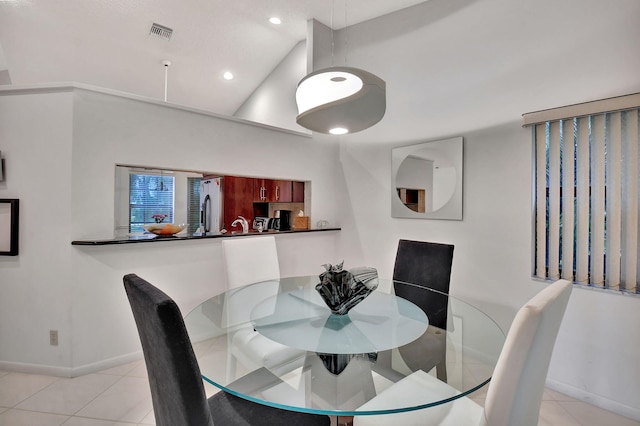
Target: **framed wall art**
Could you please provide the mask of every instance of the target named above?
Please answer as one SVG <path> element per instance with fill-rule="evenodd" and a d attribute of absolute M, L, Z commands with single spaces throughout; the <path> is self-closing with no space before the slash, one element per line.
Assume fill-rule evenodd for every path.
<path fill-rule="evenodd" d="M 0 255 L 5 256 L 14 256 L 18 255 L 19 227 L 19 199 L 0 199 Z"/>

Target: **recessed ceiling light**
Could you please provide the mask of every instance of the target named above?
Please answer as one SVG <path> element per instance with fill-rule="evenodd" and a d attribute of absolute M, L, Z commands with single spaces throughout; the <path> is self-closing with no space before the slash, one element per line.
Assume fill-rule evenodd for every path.
<path fill-rule="evenodd" d="M 227 80 L 231 80 L 235 77 L 234 76 L 231 72 L 228 71 L 223 74 L 223 78 Z"/>
<path fill-rule="evenodd" d="M 275 25 L 280 25 L 282 22 L 280 18 L 276 17 L 271 17 L 269 20 L 269 22 Z"/>

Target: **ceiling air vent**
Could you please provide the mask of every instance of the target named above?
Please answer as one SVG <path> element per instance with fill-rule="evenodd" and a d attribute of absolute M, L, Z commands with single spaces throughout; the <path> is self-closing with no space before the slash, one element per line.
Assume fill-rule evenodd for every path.
<path fill-rule="evenodd" d="M 173 31 L 172 29 L 158 24 L 156 23 L 152 23 L 154 24 L 151 26 L 150 33 L 148 34 L 152 35 L 168 40 L 171 38 Z"/>

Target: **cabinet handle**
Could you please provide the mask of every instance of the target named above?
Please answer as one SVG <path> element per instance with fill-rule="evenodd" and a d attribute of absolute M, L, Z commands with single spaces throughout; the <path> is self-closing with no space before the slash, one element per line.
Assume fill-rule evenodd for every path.
<path fill-rule="evenodd" d="M 276 186 L 275 189 L 275 194 L 276 192 L 275 197 L 276 201 L 280 200 L 279 199 L 279 186 Z"/>

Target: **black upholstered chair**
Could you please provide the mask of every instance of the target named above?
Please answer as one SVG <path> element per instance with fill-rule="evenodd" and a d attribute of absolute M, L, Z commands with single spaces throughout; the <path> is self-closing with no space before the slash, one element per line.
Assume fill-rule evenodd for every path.
<path fill-rule="evenodd" d="M 151 390 L 153 406 L 157 426 L 266 425 L 282 424 L 291 425 L 330 425 L 329 417 L 294 412 L 270 407 L 248 401 L 221 391 L 207 400 L 199 367 L 179 309 L 173 300 L 163 292 L 135 274 L 130 274 L 123 277 L 125 289 L 130 303 L 141 340 Z"/>
<path fill-rule="evenodd" d="M 446 339 L 448 298 L 453 258 L 454 246 L 452 245 L 420 241 L 400 240 L 398 246 L 393 274 L 395 294 L 412 302 L 421 308 L 427 315 L 429 319 L 429 327 L 426 334 L 421 338 L 398 349 L 401 355 L 410 368 L 428 371 L 435 365 L 438 379 L 446 382 Z M 419 286 L 436 290 L 441 293 L 420 290 Z M 404 285 L 400 282 L 412 283 L 417 286 Z"/>

